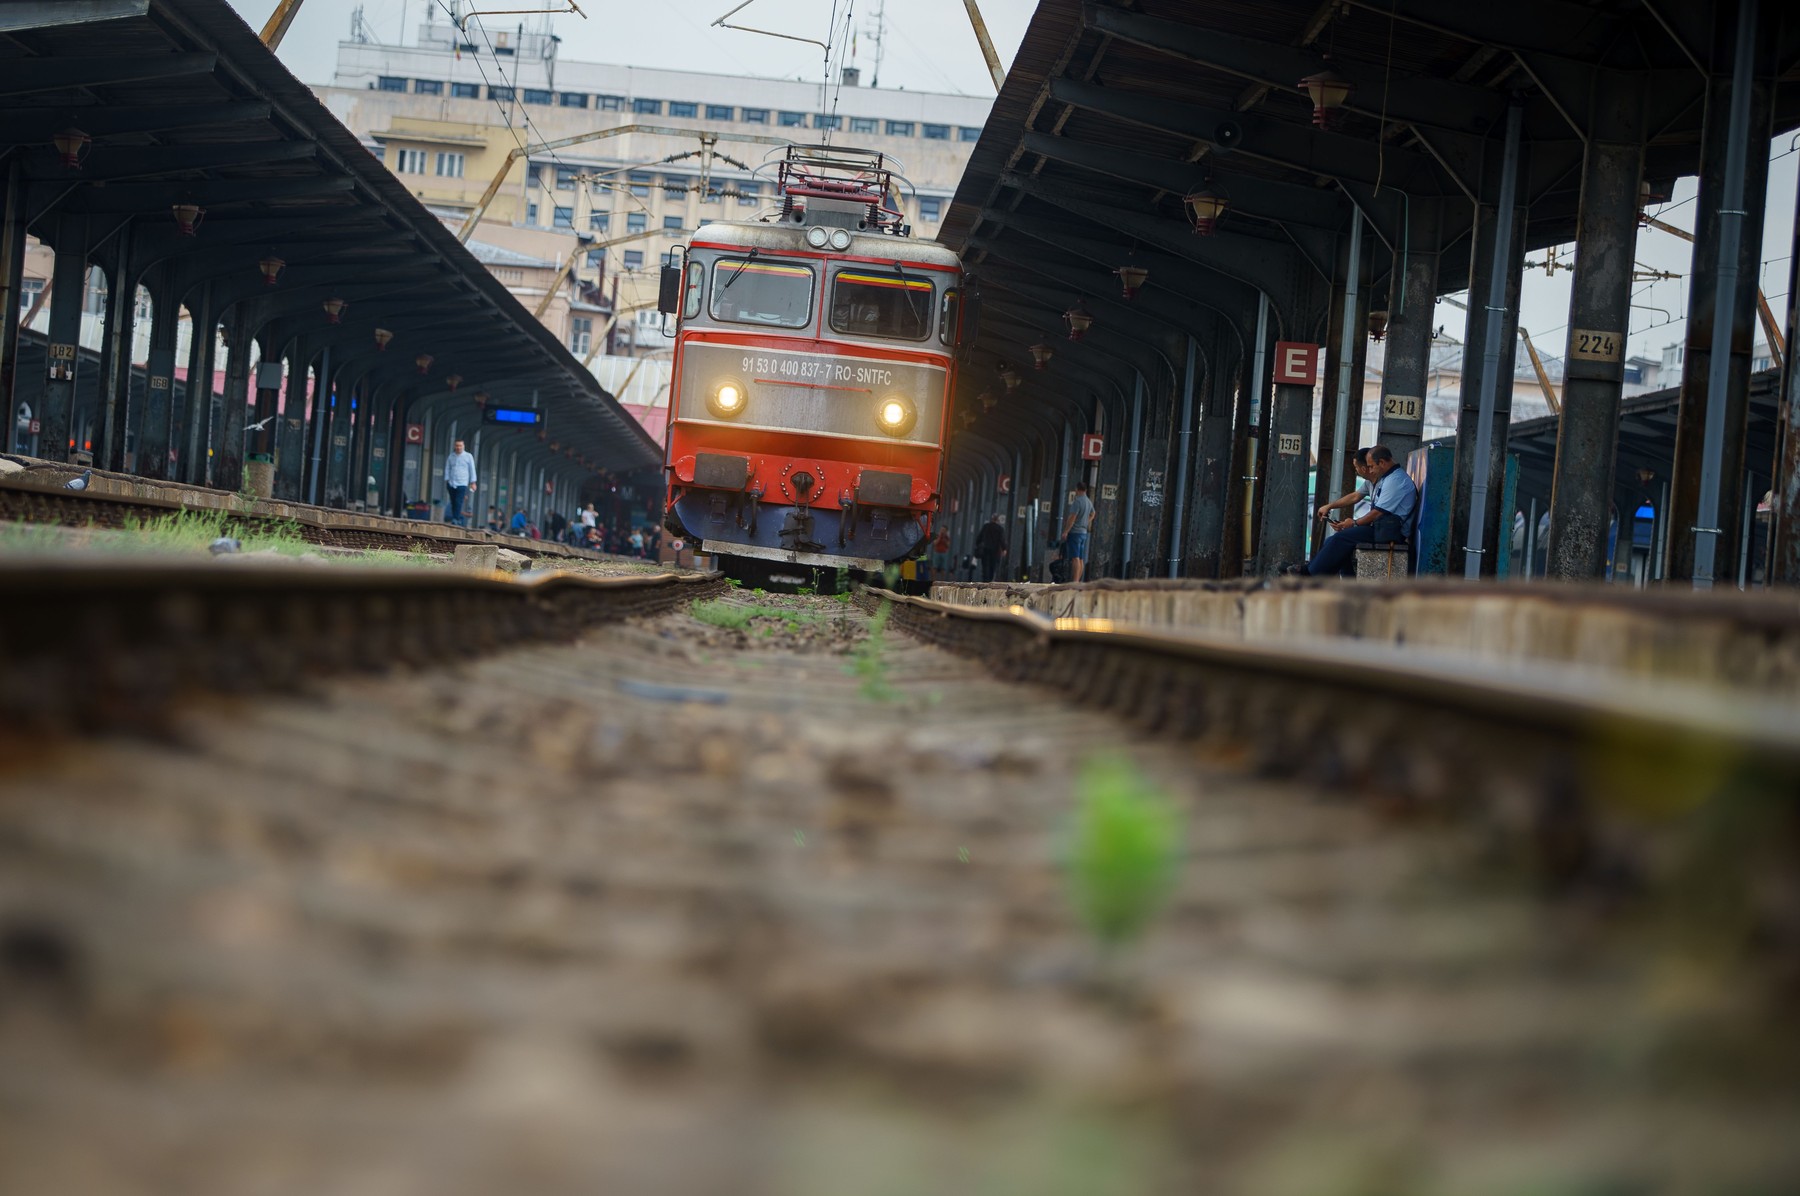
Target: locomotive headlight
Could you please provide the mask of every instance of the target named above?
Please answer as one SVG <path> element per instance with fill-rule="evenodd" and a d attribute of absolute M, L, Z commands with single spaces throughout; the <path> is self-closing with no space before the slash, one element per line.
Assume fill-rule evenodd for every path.
<path fill-rule="evenodd" d="M 830 234 L 827 229 L 821 226 L 814 226 L 807 229 L 805 236 L 809 245 L 816 249 L 823 249 L 827 246 Z"/>
<path fill-rule="evenodd" d="M 740 414 L 745 407 L 747 396 L 745 389 L 741 383 L 733 379 L 721 382 L 714 389 L 708 399 L 708 404 L 715 415 L 728 418 Z"/>
<path fill-rule="evenodd" d="M 847 250 L 851 243 L 851 235 L 847 230 L 839 229 L 830 234 L 829 242 L 832 249 L 841 252 Z"/>
<path fill-rule="evenodd" d="M 876 409 L 876 421 L 883 432 L 893 436 L 902 436 L 910 431 L 916 421 L 916 410 L 911 402 L 902 396 L 894 395 L 881 400 Z"/>

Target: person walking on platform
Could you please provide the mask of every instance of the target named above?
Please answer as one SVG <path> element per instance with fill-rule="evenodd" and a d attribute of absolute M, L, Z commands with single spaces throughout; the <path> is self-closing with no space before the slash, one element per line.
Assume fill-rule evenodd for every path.
<path fill-rule="evenodd" d="M 1096 509 L 1089 496 L 1086 483 L 1078 481 L 1069 503 L 1062 534 L 1062 560 L 1066 562 L 1071 583 L 1080 582 L 1083 578 L 1089 547 L 1089 533 Z"/>
<path fill-rule="evenodd" d="M 453 442 L 453 451 L 445 463 L 444 478 L 449 500 L 449 512 L 446 518 L 447 524 L 468 527 L 467 506 L 470 496 L 476 488 L 476 459 L 465 450 L 465 442 L 459 439 Z"/>
<path fill-rule="evenodd" d="M 1417 489 L 1409 475 L 1398 464 L 1387 446 L 1377 445 L 1369 449 L 1368 470 L 1374 484 L 1369 511 L 1363 515 L 1331 524 L 1334 533 L 1326 538 L 1310 562 L 1290 567 L 1283 572 L 1314 576 L 1342 575 L 1352 566 L 1356 547 L 1361 544 L 1391 543 L 1405 540 L 1410 533 L 1417 502 Z"/>
<path fill-rule="evenodd" d="M 996 514 L 978 532 L 975 544 L 976 555 L 981 562 L 982 582 L 991 582 L 995 580 L 1000 568 L 1001 561 L 1008 555 L 1008 540 L 1003 516 Z"/>

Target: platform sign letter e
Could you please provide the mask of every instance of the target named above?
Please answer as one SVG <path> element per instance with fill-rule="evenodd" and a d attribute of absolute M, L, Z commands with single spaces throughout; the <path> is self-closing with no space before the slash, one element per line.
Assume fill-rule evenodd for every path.
<path fill-rule="evenodd" d="M 1276 342 L 1274 380 L 1278 384 L 1313 386 L 1316 382 L 1319 345 L 1293 342 Z"/>

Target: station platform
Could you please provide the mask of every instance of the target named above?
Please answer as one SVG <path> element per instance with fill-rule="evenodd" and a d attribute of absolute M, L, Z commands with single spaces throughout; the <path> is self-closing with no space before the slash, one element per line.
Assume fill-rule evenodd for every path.
<path fill-rule="evenodd" d="M 216 514 L 242 523 L 293 524 L 307 541 L 327 546 L 358 549 L 408 547 L 423 543 L 429 552 L 449 554 L 463 544 L 495 544 L 534 556 L 602 560 L 608 555 L 547 540 L 273 499 L 172 482 L 149 481 L 135 475 L 95 470 L 14 454 L 0 454 L 0 521 L 110 527 L 181 512 Z M 86 473 L 86 488 L 71 491 L 67 483 Z"/>

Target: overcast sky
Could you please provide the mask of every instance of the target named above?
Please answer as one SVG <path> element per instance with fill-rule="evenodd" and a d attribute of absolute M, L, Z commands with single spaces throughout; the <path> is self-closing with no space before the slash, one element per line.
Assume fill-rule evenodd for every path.
<path fill-rule="evenodd" d="M 578 0 L 589 16 L 555 18 L 564 58 L 723 73 L 818 80 L 823 69 L 822 51 L 798 42 L 711 27 L 737 0 Z M 754 0 L 731 21 L 790 35 L 827 40 L 826 30 L 855 30 L 854 60 L 870 83 L 875 67 L 874 11 L 885 6 L 880 83 L 884 86 L 988 96 L 993 89 L 960 0 Z M 1779 321 L 1784 320 L 1795 212 L 1796 154 L 1785 137 L 1773 145 L 1761 281 Z M 357 0 L 306 0 L 279 54 L 301 80 L 317 84 L 330 80 L 338 41 L 348 38 Z M 1627 351 L 1654 357 L 1684 335 L 1688 291 L 1686 277 L 1638 284 Z M 1565 349 L 1570 273 L 1528 269 L 1520 319 L 1544 355 L 1559 358 Z M 412 40 L 430 5 L 444 21 L 448 0 L 362 0 L 363 16 L 374 38 L 389 44 Z M 981 0 L 981 9 L 1004 62 L 1010 64 L 1036 0 Z M 1640 232 L 1637 259 L 1650 269 L 1686 275 L 1691 247 L 1668 233 L 1647 229 Z M 1693 179 L 1682 180 L 1660 218 L 1691 231 L 1695 213 Z M 259 30 L 276 0 L 231 0 L 236 9 Z M 1440 303 L 1436 319 L 1461 338 L 1464 312 Z M 465 1 L 464 8 L 525 8 L 538 1 Z M 495 27 L 511 27 L 535 17 L 495 16 Z"/>

